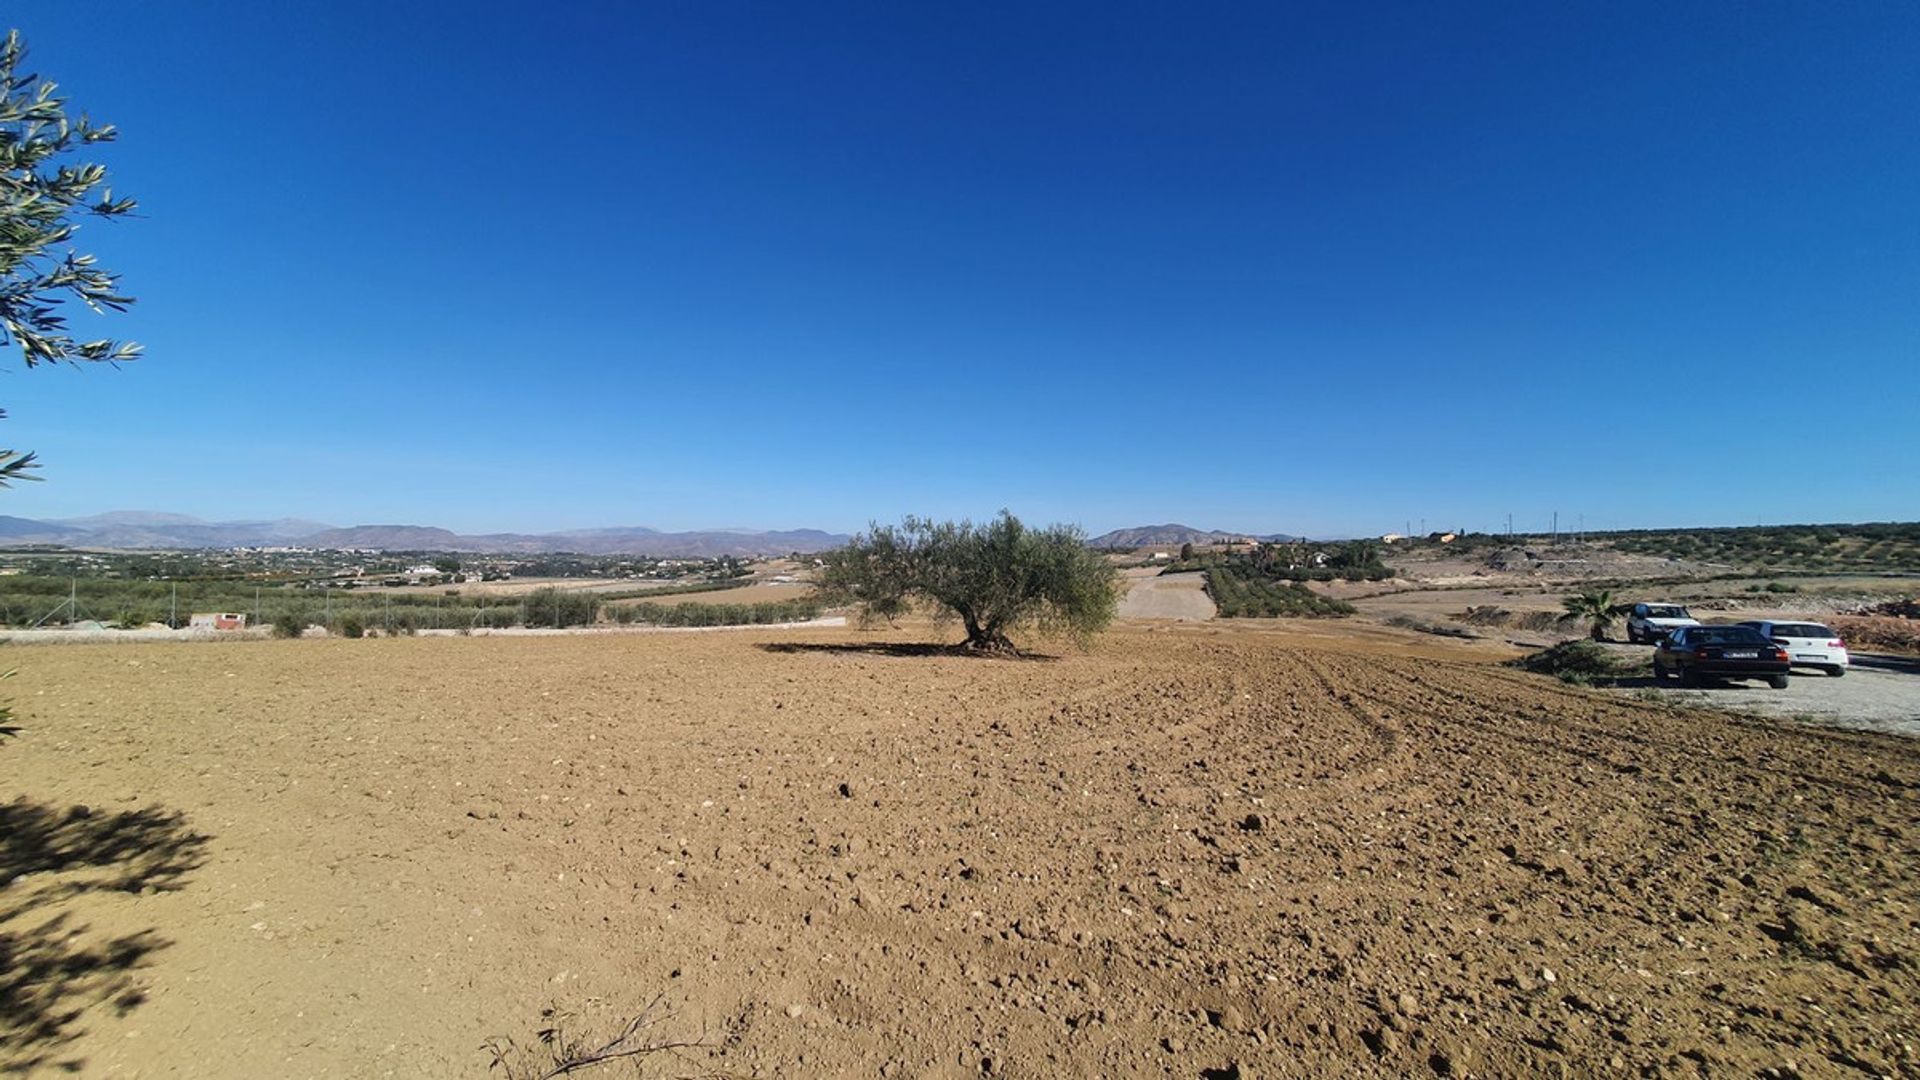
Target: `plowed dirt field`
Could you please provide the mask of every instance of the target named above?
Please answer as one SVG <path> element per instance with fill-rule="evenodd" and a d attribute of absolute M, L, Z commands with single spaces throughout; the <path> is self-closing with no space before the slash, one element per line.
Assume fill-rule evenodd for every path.
<path fill-rule="evenodd" d="M 0 1070 L 109 1076 L 484 1076 L 489 1036 L 531 1041 L 550 1005 L 604 1028 L 663 994 L 679 1011 L 659 1032 L 712 1044 L 655 1071 L 753 1076 L 1162 1076 L 1913 1075 L 1920 1070 L 1920 756 L 1913 742 L 1651 706 L 1569 688 L 1438 651 L 1242 627 L 1127 629 L 1052 660 L 982 660 L 916 652 L 930 632 L 387 639 L 16 649 L 7 689 L 28 729 L 0 752 Z"/>

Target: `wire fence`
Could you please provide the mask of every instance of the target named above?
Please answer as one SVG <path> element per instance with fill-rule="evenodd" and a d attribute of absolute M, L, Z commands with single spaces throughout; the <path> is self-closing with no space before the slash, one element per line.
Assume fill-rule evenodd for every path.
<path fill-rule="evenodd" d="M 609 604 L 609 600 L 739 587 L 738 581 L 663 589 L 597 592 L 559 587 L 541 588 L 515 598 L 445 589 L 431 594 L 259 586 L 228 582 L 160 582 L 96 579 L 13 578 L 0 579 L 0 623 L 13 628 L 103 627 L 134 629 L 156 625 L 185 629 L 197 616 L 234 617 L 247 627 L 271 627 L 290 634 L 318 625 L 333 633 L 356 637 L 366 633 L 409 634 L 421 631 L 580 626 L 602 621 L 680 626 L 751 624 L 802 620 L 819 614 L 820 604 L 811 598 L 767 603 Z"/>

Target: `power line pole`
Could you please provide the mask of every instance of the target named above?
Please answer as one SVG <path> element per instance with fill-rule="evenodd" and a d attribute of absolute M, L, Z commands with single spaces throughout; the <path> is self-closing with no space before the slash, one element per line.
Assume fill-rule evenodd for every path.
<path fill-rule="evenodd" d="M 1553 512 L 1552 521 L 1551 544 L 1558 544 L 1557 535 L 1558 537 L 1557 526 L 1558 513 L 1557 510 Z"/>
<path fill-rule="evenodd" d="M 170 629 L 178 629 L 178 620 L 177 616 L 178 600 L 178 588 L 177 581 L 172 582 L 170 614 L 169 625 Z"/>

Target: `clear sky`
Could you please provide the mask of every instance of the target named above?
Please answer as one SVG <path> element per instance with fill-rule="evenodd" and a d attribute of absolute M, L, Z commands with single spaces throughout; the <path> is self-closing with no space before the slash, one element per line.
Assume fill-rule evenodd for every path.
<path fill-rule="evenodd" d="M 137 338 L 149 355 L 121 369 L 0 369 L 1 444 L 40 451 L 47 481 L 0 493 L 0 513 L 52 518 L 121 508 L 522 531 L 604 524 L 851 528 L 908 512 L 1078 521 L 1091 531 L 1152 522 L 1324 535 L 1430 527 L 1545 528 L 1552 512 L 1591 527 L 1920 518 L 1920 6 L 1911 3 L 1235 5 L 441 3 L 177 4 L 38 0 L 7 5 L 40 71 L 124 136 L 100 155 L 144 215 L 81 232 L 140 302 L 127 316 L 75 315 L 80 331 Z"/>

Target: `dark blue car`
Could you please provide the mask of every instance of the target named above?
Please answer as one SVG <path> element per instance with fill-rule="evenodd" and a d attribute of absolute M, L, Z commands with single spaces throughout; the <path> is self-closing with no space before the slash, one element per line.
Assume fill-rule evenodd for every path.
<path fill-rule="evenodd" d="M 1790 660 L 1787 652 L 1757 630 L 1747 626 L 1693 626 L 1676 629 L 1657 645 L 1653 658 L 1653 671 L 1656 682 L 1677 675 L 1683 686 L 1697 686 L 1706 679 L 1764 679 L 1775 689 L 1787 688 Z"/>

